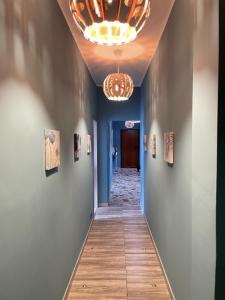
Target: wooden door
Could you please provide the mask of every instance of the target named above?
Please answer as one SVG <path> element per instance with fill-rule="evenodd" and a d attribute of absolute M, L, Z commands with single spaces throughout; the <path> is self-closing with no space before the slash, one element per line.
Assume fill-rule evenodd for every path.
<path fill-rule="evenodd" d="M 122 129 L 121 132 L 121 167 L 124 168 L 138 168 L 139 166 L 139 150 L 140 146 L 139 133 L 139 129 Z"/>

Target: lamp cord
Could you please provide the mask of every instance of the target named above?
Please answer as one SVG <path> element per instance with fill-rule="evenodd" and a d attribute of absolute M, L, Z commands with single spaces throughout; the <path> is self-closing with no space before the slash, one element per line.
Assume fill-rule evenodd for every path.
<path fill-rule="evenodd" d="M 119 63 L 118 61 L 117 68 L 117 72 L 119 75 L 120 67 Z"/>

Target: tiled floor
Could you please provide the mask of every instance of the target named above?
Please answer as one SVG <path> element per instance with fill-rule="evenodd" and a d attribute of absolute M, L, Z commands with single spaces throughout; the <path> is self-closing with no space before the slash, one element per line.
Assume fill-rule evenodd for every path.
<path fill-rule="evenodd" d="M 126 168 L 122 169 L 118 169 L 113 171 L 113 175 L 111 193 L 109 204 L 109 206 L 125 207 L 130 206 L 136 206 L 138 209 L 140 205 L 140 173 L 136 171 L 138 170 L 136 169 L 129 169 Z"/>
<path fill-rule="evenodd" d="M 171 299 L 167 284 L 152 240 L 145 220 L 140 211 L 135 209 L 113 208 L 110 207 L 98 209 L 96 218 L 93 223 L 82 255 L 75 275 L 73 279 L 68 293 L 67 300 L 167 300 Z"/>

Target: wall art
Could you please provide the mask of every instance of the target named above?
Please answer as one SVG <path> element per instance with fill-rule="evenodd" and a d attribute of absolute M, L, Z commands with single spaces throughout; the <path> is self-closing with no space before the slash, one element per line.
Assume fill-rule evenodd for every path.
<path fill-rule="evenodd" d="M 164 133 L 164 159 L 167 163 L 172 164 L 174 164 L 174 142 L 175 136 L 174 132 L 166 132 L 168 133 Z"/>
<path fill-rule="evenodd" d="M 150 152 L 153 157 L 156 157 L 156 134 L 151 134 L 150 139 Z"/>
<path fill-rule="evenodd" d="M 48 170 L 46 171 L 51 170 L 60 166 L 60 131 L 48 129 L 45 129 L 45 169 Z"/>
<path fill-rule="evenodd" d="M 91 135 L 87 135 L 87 154 L 90 154 L 92 151 L 92 140 Z"/>
<path fill-rule="evenodd" d="M 147 135 L 144 135 L 144 151 L 147 151 Z"/>
<path fill-rule="evenodd" d="M 80 134 L 76 133 L 74 135 L 74 158 L 75 162 L 77 159 L 78 161 L 80 157 L 81 147 L 81 138 Z"/>

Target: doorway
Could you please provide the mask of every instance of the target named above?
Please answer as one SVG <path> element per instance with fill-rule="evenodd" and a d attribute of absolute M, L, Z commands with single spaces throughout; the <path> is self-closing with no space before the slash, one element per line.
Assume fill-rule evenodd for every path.
<path fill-rule="evenodd" d="M 112 121 L 112 147 L 113 151 L 112 158 L 112 178 L 110 188 L 111 186 L 109 201 L 109 206 L 135 209 L 140 209 L 141 193 L 140 159 L 140 122 L 137 120 L 132 129 L 125 126 L 125 121 Z"/>

